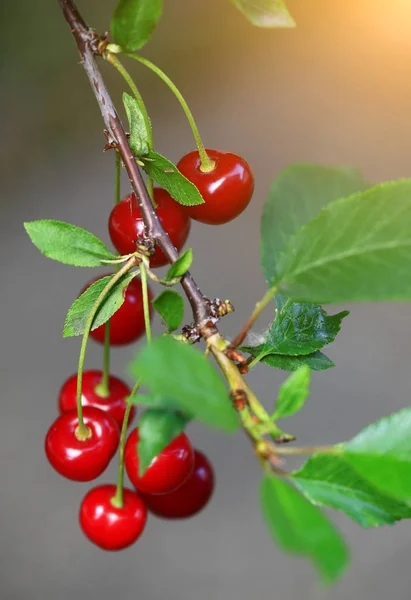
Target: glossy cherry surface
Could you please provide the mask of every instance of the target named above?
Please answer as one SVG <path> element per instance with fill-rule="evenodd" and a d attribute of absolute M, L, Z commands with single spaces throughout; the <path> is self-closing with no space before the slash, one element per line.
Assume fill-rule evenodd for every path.
<path fill-rule="evenodd" d="M 254 188 L 254 178 L 248 163 L 238 155 L 231 153 L 225 153 L 215 150 L 207 149 L 207 154 L 215 163 L 214 169 L 209 172 L 201 172 L 200 167 L 201 163 L 198 151 L 193 151 L 182 157 L 177 166 L 181 173 L 193 183 L 199 190 L 204 200 L 204 204 L 188 207 L 183 207 L 184 211 L 193 219 L 204 223 L 216 225 L 227 223 L 243 212 L 251 200 Z"/>
<path fill-rule="evenodd" d="M 109 395 L 103 397 L 99 391 L 99 386 L 102 380 L 103 374 L 101 370 L 88 370 L 83 372 L 82 383 L 82 406 L 93 406 L 109 414 L 117 423 L 120 428 L 121 428 L 127 405 L 126 399 L 130 396 L 131 392 L 130 388 L 121 380 L 114 376 L 110 375 L 108 385 L 109 391 Z M 77 404 L 77 373 L 71 376 L 63 385 L 60 391 L 58 402 L 59 412 L 62 414 L 67 412 L 76 408 Z M 129 424 L 130 424 L 135 414 L 135 407 L 133 406 L 130 411 Z"/>
<path fill-rule="evenodd" d="M 214 487 L 214 474 L 212 466 L 204 454 L 198 450 L 195 450 L 195 459 L 194 470 L 187 480 L 178 488 L 174 491 L 170 493 L 162 495 L 155 495 L 141 494 L 149 510 L 154 514 L 160 517 L 168 519 L 182 519 L 191 517 L 201 511 L 207 504 L 211 497 Z"/>
<path fill-rule="evenodd" d="M 172 491 L 184 483 L 192 472 L 194 465 L 194 452 L 190 442 L 186 435 L 182 433 L 175 438 L 152 462 L 142 477 L 139 476 L 139 461 L 137 452 L 138 434 L 138 430 L 134 430 L 129 436 L 125 448 L 125 464 L 126 470 L 131 482 L 139 491 L 151 494 L 164 494 Z"/>
<path fill-rule="evenodd" d="M 110 321 L 110 345 L 119 346 L 129 344 L 138 340 L 145 333 L 143 302 L 141 281 L 139 277 L 135 277 L 130 283 L 127 288 L 124 295 L 125 299 L 122 305 L 112 317 Z M 105 329 L 104 324 L 90 332 L 90 337 L 100 343 L 104 343 Z M 85 290 L 95 281 L 104 276 L 100 276 L 92 280 L 86 287 Z M 151 301 L 152 293 L 149 287 L 149 298 Z M 150 305 L 150 315 L 152 314 L 151 303 Z"/>
<path fill-rule="evenodd" d="M 136 251 L 136 240 L 144 234 L 144 223 L 134 194 L 130 194 L 112 209 L 109 220 L 109 232 L 113 244 L 120 254 L 129 254 Z M 154 188 L 154 198 L 157 205 L 156 212 L 163 226 L 175 247 L 180 251 L 184 245 L 189 234 L 191 223 L 189 217 L 180 205 L 174 201 L 167 191 L 161 188 Z M 158 267 L 168 264 L 168 260 L 157 245 L 154 254 L 150 259 L 150 267 Z"/>
<path fill-rule="evenodd" d="M 114 551 L 123 549 L 133 544 L 140 536 L 144 529 L 147 517 L 147 510 L 143 500 L 134 491 L 124 488 L 123 493 L 123 508 L 117 508 L 111 503 L 116 491 L 116 485 L 102 485 L 89 491 L 84 498 L 80 508 L 79 519 L 82 530 L 89 540 L 104 550 Z"/>
<path fill-rule="evenodd" d="M 78 440 L 75 433 L 78 426 L 77 410 L 71 411 L 59 416 L 51 426 L 46 436 L 45 443 L 45 449 L 48 460 L 57 472 L 69 479 L 79 481 L 88 481 L 96 478 L 105 470 L 117 449 L 119 441 L 119 429 L 117 423 L 106 413 L 95 407 L 84 407 L 83 416 L 85 424 L 91 431 L 91 436 L 85 440 Z"/>

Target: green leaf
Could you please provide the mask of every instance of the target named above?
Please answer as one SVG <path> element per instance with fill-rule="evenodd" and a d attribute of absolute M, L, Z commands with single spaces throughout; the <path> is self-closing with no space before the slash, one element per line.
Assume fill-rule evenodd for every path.
<path fill-rule="evenodd" d="M 153 307 L 160 315 L 164 323 L 169 331 L 173 331 L 179 328 L 184 318 L 184 302 L 181 296 L 176 292 L 172 290 L 165 290 L 156 297 L 152 302 Z"/>
<path fill-rule="evenodd" d="M 185 251 L 171 266 L 166 274 L 165 279 L 167 281 L 183 276 L 187 272 L 191 265 L 193 260 L 193 253 L 191 248 Z"/>
<path fill-rule="evenodd" d="M 79 227 L 64 222 L 53 220 L 39 220 L 23 224 L 31 240 L 44 256 L 68 265 L 84 267 L 91 267 L 102 266 L 102 259 L 114 259 L 115 257 L 108 249 L 102 241 L 89 232 Z"/>
<path fill-rule="evenodd" d="M 273 539 L 286 551 L 295 554 L 310 557 L 313 561 L 324 580 L 331 582 L 341 575 L 349 561 L 349 557 L 347 548 L 339 533 L 323 513 L 305 498 L 300 492 L 284 481 L 271 475 L 266 475 L 261 482 L 260 494 L 262 511 Z"/>
<path fill-rule="evenodd" d="M 239 427 L 239 419 L 233 407 L 228 393 L 221 378 L 202 353 L 191 346 L 177 341 L 167 336 L 154 339 L 152 344 L 142 348 L 129 367 L 130 374 L 141 379 L 150 389 L 153 395 L 171 399 L 173 403 L 173 408 L 199 420 L 210 426 L 228 431 L 233 431 Z"/>
<path fill-rule="evenodd" d="M 283 0 L 230 0 L 244 15 L 253 25 L 266 28 L 286 28 L 295 27 L 295 21 L 289 13 Z"/>
<path fill-rule="evenodd" d="M 278 398 L 273 418 L 275 420 L 290 416 L 301 410 L 309 394 L 310 376 L 310 370 L 308 366 L 304 365 L 287 378 L 284 383 L 280 386 Z"/>
<path fill-rule="evenodd" d="M 134 156 L 140 157 L 149 154 L 149 135 L 144 118 L 137 102 L 134 98 L 126 93 L 123 93 L 123 100 L 129 124 L 130 135 L 129 144 Z"/>
<path fill-rule="evenodd" d="M 71 306 L 66 316 L 63 332 L 63 337 L 68 337 L 80 335 L 84 333 L 86 324 L 91 310 L 94 304 L 102 292 L 113 276 L 111 275 L 99 279 L 89 286 L 74 302 Z M 124 301 L 124 291 L 135 276 L 135 272 L 122 277 L 107 294 L 98 309 L 92 325 L 91 330 L 95 329 L 108 321 L 121 306 Z"/>
<path fill-rule="evenodd" d="M 368 426 L 350 441 L 339 446 L 348 462 L 364 479 L 383 492 L 396 498 L 410 500 L 411 496 L 411 408 L 407 408 L 384 418 Z"/>
<path fill-rule="evenodd" d="M 348 301 L 407 300 L 411 298 L 411 189 L 411 180 L 401 180 L 394 182 L 386 183 L 329 204 L 317 217 L 297 232 L 289 241 L 280 259 L 278 267 L 278 283 L 280 290 L 297 300 L 321 303 Z"/>
<path fill-rule="evenodd" d="M 366 188 L 367 184 L 356 170 L 348 168 L 332 168 L 311 164 L 295 164 L 287 167 L 278 174 L 271 187 L 263 212 L 261 222 L 261 262 L 264 274 L 269 286 L 273 285 L 277 278 L 278 272 L 277 267 L 280 256 L 290 238 L 304 225 L 316 217 L 320 210 L 332 201 L 362 190 Z"/>
<path fill-rule="evenodd" d="M 139 466 L 139 476 L 141 477 L 152 462 L 170 442 L 183 431 L 188 419 L 181 415 L 166 410 L 156 409 L 149 409 L 142 414 L 139 421 L 139 439 L 138 444 Z"/>
<path fill-rule="evenodd" d="M 156 27 L 162 12 L 162 0 L 119 0 L 112 18 L 111 25 L 111 30 L 115 43 L 121 46 L 123 50 L 131 52 L 136 51 L 146 44 Z"/>
<path fill-rule="evenodd" d="M 259 361 L 272 367 L 284 370 L 285 371 L 295 371 L 303 365 L 307 365 L 312 371 L 322 371 L 334 367 L 335 363 L 322 353 L 318 351 L 312 354 L 296 356 L 290 356 L 275 354 L 265 354 L 264 345 L 249 347 L 245 346 L 240 348 L 243 352 L 247 352 L 256 358 L 260 356 Z"/>
<path fill-rule="evenodd" d="M 158 184 L 169 192 L 173 199 L 183 206 L 192 206 L 205 203 L 197 187 L 184 176 L 170 160 L 155 152 L 151 152 L 145 157 L 143 157 L 144 169 L 147 174 Z"/>
<path fill-rule="evenodd" d="M 329 507 L 341 511 L 365 528 L 376 527 L 393 523 L 398 520 L 411 517 L 411 507 L 379 492 L 357 473 L 341 455 L 322 455 L 318 454 L 312 457 L 297 471 L 293 472 L 293 480 L 295 484 L 311 502 L 317 505 Z"/>

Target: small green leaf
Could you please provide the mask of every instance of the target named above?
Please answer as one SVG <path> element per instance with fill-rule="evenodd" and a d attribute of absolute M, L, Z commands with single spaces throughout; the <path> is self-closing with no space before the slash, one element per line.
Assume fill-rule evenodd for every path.
<path fill-rule="evenodd" d="M 198 350 L 189 345 L 184 344 L 168 336 L 154 339 L 152 344 L 142 348 L 130 365 L 129 370 L 131 375 L 141 379 L 149 388 L 154 396 L 172 399 L 174 408 L 203 422 L 210 426 L 228 431 L 233 431 L 239 427 L 239 419 L 233 407 L 228 393 L 220 376 L 203 354 Z"/>
<path fill-rule="evenodd" d="M 280 386 L 278 398 L 273 417 L 274 421 L 290 416 L 301 410 L 309 394 L 310 376 L 310 370 L 308 366 L 304 365 L 287 378 L 284 383 Z"/>
<path fill-rule="evenodd" d="M 384 418 L 368 426 L 350 441 L 340 445 L 338 449 L 343 450 L 345 458 L 358 473 L 371 484 L 383 492 L 398 499 L 411 500 L 411 408 L 407 408 Z"/>
<path fill-rule="evenodd" d="M 172 440 L 176 437 L 183 431 L 188 419 L 181 415 L 166 410 L 156 409 L 149 409 L 142 414 L 139 421 L 139 439 L 138 444 L 139 466 L 139 476 L 141 477 L 150 465 L 154 458 L 158 456 L 164 448 L 170 444 Z"/>
<path fill-rule="evenodd" d="M 185 251 L 171 266 L 166 274 L 165 279 L 167 281 L 183 276 L 187 272 L 191 265 L 193 260 L 193 253 L 191 248 Z"/>
<path fill-rule="evenodd" d="M 156 27 L 162 12 L 162 0 L 119 0 L 114 13 L 111 23 L 111 30 L 115 43 L 122 47 L 122 49 L 131 52 L 136 51 L 146 44 Z"/>
<path fill-rule="evenodd" d="M 296 233 L 289 241 L 278 263 L 278 285 L 281 291 L 296 300 L 320 303 L 350 301 L 407 300 L 411 299 L 411 271 L 409 267 L 411 259 L 411 180 L 400 180 L 379 185 L 367 190 L 333 202 L 321 211 L 319 215 Z"/>
<path fill-rule="evenodd" d="M 144 168 L 145 172 L 158 184 L 169 192 L 173 199 L 183 206 L 192 206 L 205 203 L 197 187 L 184 176 L 170 160 L 155 152 L 150 152 L 147 156 L 143 158 Z"/>
<path fill-rule="evenodd" d="M 153 307 L 160 315 L 169 332 L 179 328 L 184 318 L 184 302 L 181 296 L 176 292 L 172 290 L 165 290 L 156 297 L 152 302 Z"/>
<path fill-rule="evenodd" d="M 339 533 L 325 515 L 293 487 L 284 481 L 272 475 L 266 475 L 261 482 L 260 494 L 262 511 L 273 539 L 286 551 L 294 554 L 306 556 L 311 558 L 325 581 L 332 582 L 341 575 L 350 560 L 347 548 Z"/>
<path fill-rule="evenodd" d="M 84 267 L 91 267 L 102 266 L 102 259 L 114 259 L 115 257 L 108 249 L 103 242 L 89 232 L 79 227 L 64 222 L 52 220 L 40 220 L 23 224 L 31 240 L 44 256 L 68 265 Z"/>
<path fill-rule="evenodd" d="M 230 0 L 244 15 L 253 25 L 266 28 L 286 28 L 295 27 L 295 21 L 289 13 L 283 0 Z"/>
<path fill-rule="evenodd" d="M 63 332 L 63 337 L 68 337 L 80 335 L 84 333 L 86 324 L 91 310 L 94 304 L 102 292 L 113 276 L 111 275 L 99 279 L 89 286 L 74 302 L 71 306 L 66 316 Z M 108 321 L 122 305 L 124 301 L 124 292 L 131 280 L 135 277 L 135 272 L 122 277 L 107 294 L 98 309 L 92 325 L 91 330 L 95 329 Z"/>
<path fill-rule="evenodd" d="M 313 456 L 297 471 L 293 472 L 293 480 L 295 484 L 311 502 L 317 505 L 329 507 L 341 511 L 365 528 L 376 527 L 393 523 L 397 520 L 411 518 L 411 507 L 379 492 L 357 473 L 341 455 L 318 454 Z"/>
<path fill-rule="evenodd" d="M 126 93 L 123 93 L 123 100 L 129 124 L 130 135 L 129 144 L 134 156 L 139 157 L 147 155 L 149 152 L 149 135 L 144 118 L 136 100 L 131 96 Z"/>
<path fill-rule="evenodd" d="M 263 344 L 258 346 L 250 347 L 245 346 L 240 348 L 243 352 L 247 352 L 256 358 L 260 356 L 259 361 L 272 367 L 284 370 L 285 371 L 295 371 L 303 365 L 307 365 L 312 371 L 322 371 L 334 367 L 335 363 L 330 360 L 326 355 L 318 351 L 310 355 L 291 356 L 275 354 L 265 354 L 265 345 Z"/>

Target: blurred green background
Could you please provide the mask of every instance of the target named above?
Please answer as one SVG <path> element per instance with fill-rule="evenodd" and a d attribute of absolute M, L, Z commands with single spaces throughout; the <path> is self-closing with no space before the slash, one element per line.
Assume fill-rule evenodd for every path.
<path fill-rule="evenodd" d="M 260 521 L 256 490 L 261 473 L 246 441 L 240 433 L 231 439 L 196 426 L 189 428 L 193 443 L 203 449 L 214 462 L 218 483 L 213 501 L 204 513 L 185 523 L 164 523 L 152 518 L 140 543 L 120 555 L 105 554 L 84 541 L 77 524 L 77 508 L 89 485 L 66 482 L 51 471 L 43 455 L 43 438 L 56 413 L 55 401 L 61 383 L 76 369 L 79 340 L 61 340 L 61 329 L 67 308 L 93 273 L 44 260 L 26 238 L 21 222 L 45 217 L 65 220 L 87 228 L 108 241 L 107 218 L 113 199 L 113 156 L 101 153 L 104 143 L 100 116 L 68 29 L 56 3 L 43 0 L 0 1 L 1 88 L 0 201 L 2 288 L 1 338 L 2 342 L 0 445 L 1 476 L 0 513 L 0 597 L 9 600 L 97 598 L 200 600 L 267 598 L 298 600 L 313 598 L 408 599 L 411 580 L 409 565 L 411 527 L 406 523 L 376 531 L 364 531 L 340 515 L 335 518 L 352 546 L 353 564 L 345 578 L 331 591 L 318 590 L 311 565 L 275 550 Z M 194 276 L 208 296 L 230 297 L 238 310 L 222 323 L 226 336 L 234 335 L 265 288 L 259 268 L 259 217 L 271 182 L 279 169 L 294 161 L 311 161 L 331 165 L 357 165 L 371 182 L 411 176 L 411 5 L 407 0 L 290 0 L 289 7 L 299 26 L 294 30 L 260 30 L 252 27 L 226 0 L 165 0 L 164 15 L 144 54 L 164 69 L 187 96 L 207 146 L 239 153 L 249 161 L 257 178 L 254 201 L 239 219 L 220 229 L 194 224 L 189 242 L 195 252 Z M 327 351 L 338 367 L 314 377 L 309 405 L 289 424 L 300 443 L 335 442 L 349 438 L 368 422 L 410 404 L 410 308 L 406 305 L 355 305 L 336 344 Z M 190 131 L 174 98 L 156 77 L 132 62 L 130 68 L 147 103 L 153 123 L 156 149 L 176 161 L 193 147 Z M 248 378 L 260 397 L 270 406 L 284 374 L 257 366 Z M 85 19 L 100 32 L 107 29 L 115 1 L 78 0 Z M 133 348 L 114 351 L 112 372 L 122 376 Z M 103 68 L 116 102 L 125 88 L 117 74 Z M 101 348 L 90 344 L 86 366 L 101 365 Z M 114 463 L 101 481 L 113 481 L 116 467 Z M 270 310 L 256 325 L 261 330 L 269 324 Z"/>

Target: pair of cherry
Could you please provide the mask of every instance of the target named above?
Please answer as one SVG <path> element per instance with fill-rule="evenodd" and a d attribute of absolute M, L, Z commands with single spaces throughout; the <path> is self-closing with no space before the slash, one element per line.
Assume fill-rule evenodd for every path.
<path fill-rule="evenodd" d="M 123 490 L 123 501 L 121 506 L 116 503 L 116 485 L 98 486 L 87 493 L 80 507 L 80 524 L 85 535 L 98 546 L 107 550 L 117 550 L 127 547 L 136 541 L 144 530 L 148 510 L 160 517 L 171 519 L 188 518 L 199 512 L 207 503 L 213 491 L 214 479 L 212 467 L 202 452 L 193 449 L 189 440 L 185 434 L 180 434 L 155 458 L 142 477 L 139 476 L 139 465 L 137 449 L 139 431 L 135 429 L 129 436 L 125 446 L 124 459 L 126 471 L 137 492 L 127 488 Z M 126 384 L 116 377 L 110 376 L 108 396 L 102 397 L 98 392 L 102 377 L 102 371 L 87 371 L 83 373 L 82 392 L 83 417 L 87 432 L 86 436 L 80 434 L 76 403 L 77 374 L 70 377 L 62 387 L 59 398 L 60 415 L 52 425 L 46 437 L 45 447 L 48 460 L 57 472 L 69 479 L 79 481 L 90 481 L 102 474 L 117 451 L 120 436 L 119 432 L 125 413 L 130 390 Z M 136 411 L 133 407 L 129 417 L 129 425 Z"/>

